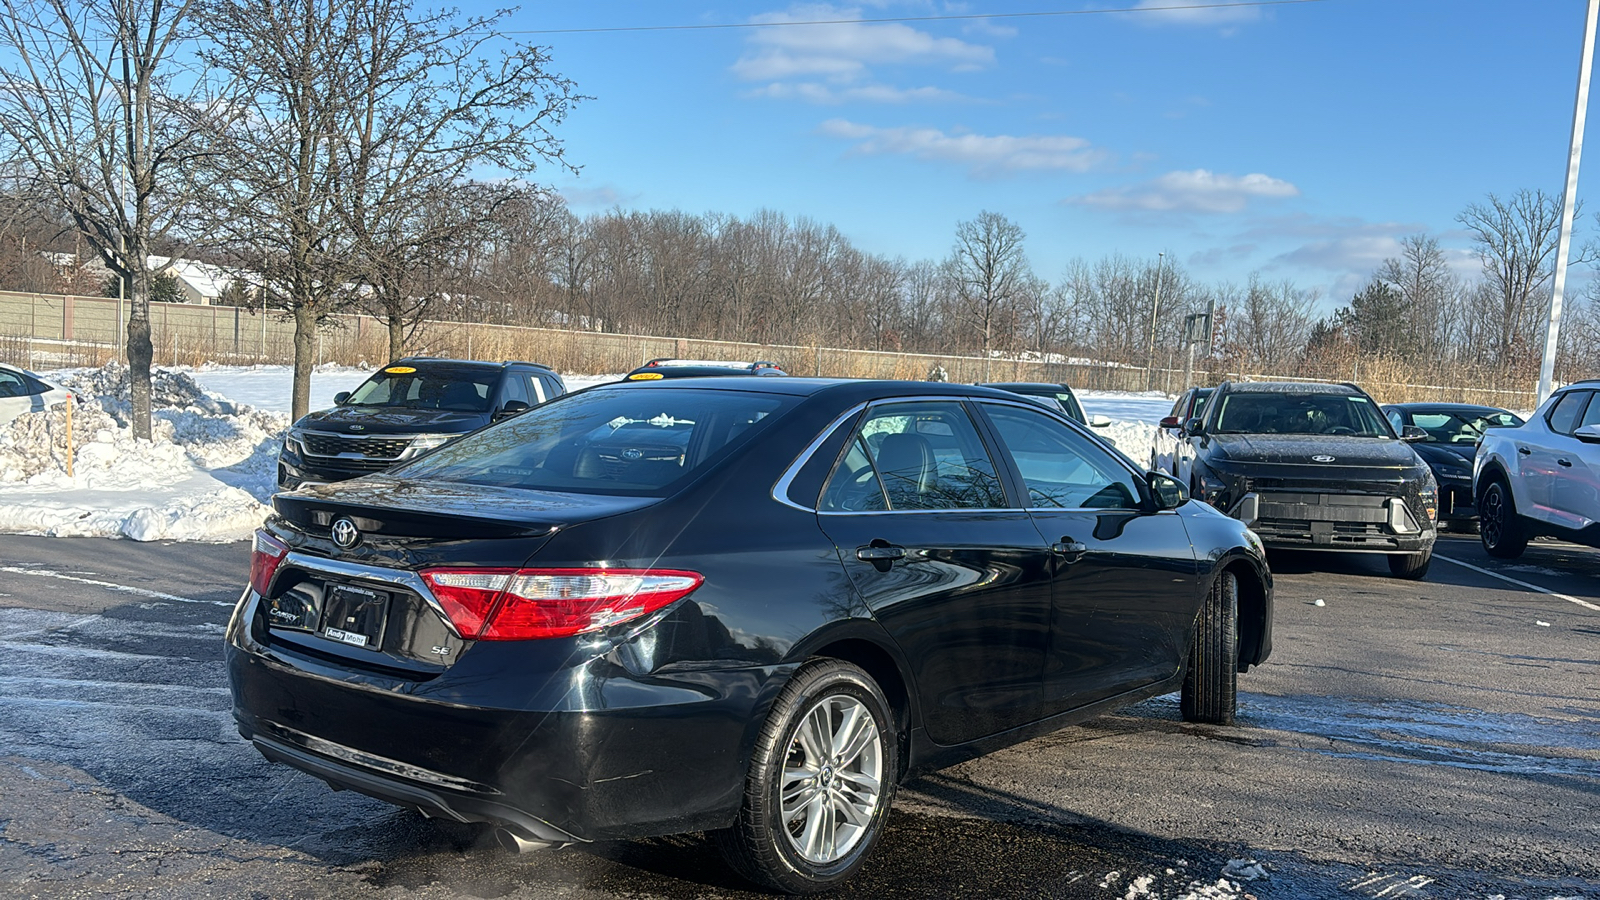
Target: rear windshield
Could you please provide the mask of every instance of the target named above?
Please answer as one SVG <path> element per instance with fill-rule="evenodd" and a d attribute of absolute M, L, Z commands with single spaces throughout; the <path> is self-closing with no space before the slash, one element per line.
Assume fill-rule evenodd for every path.
<path fill-rule="evenodd" d="M 502 373 L 501 369 L 476 366 L 448 365 L 409 365 L 399 364 L 382 369 L 357 388 L 347 400 L 346 405 L 369 407 L 394 407 L 487 412 Z"/>
<path fill-rule="evenodd" d="M 391 471 L 401 477 L 566 492 L 663 496 L 690 473 L 721 457 L 729 448 L 747 440 L 774 416 L 797 402 L 797 398 L 769 394 L 713 390 L 668 390 L 623 388 L 582 392 L 565 396 L 466 437 Z"/>
<path fill-rule="evenodd" d="M 1228 393 L 1222 398 L 1214 429 L 1216 433 L 1349 435 L 1393 439 L 1393 433 L 1370 399 L 1364 396 L 1326 393 Z"/>

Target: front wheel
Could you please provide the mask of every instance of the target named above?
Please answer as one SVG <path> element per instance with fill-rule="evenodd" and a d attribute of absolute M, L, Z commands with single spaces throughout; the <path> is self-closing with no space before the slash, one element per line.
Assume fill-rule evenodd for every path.
<path fill-rule="evenodd" d="M 1393 576 L 1405 579 L 1415 580 L 1423 578 L 1430 568 L 1432 551 L 1431 549 L 1422 553 L 1414 554 L 1397 554 L 1388 556 L 1388 563 Z"/>
<path fill-rule="evenodd" d="M 889 706 L 880 688 L 865 671 L 844 661 L 825 659 L 802 666 L 778 696 L 759 737 L 747 776 L 743 802 L 735 824 L 714 836 L 730 865 L 750 880 L 768 889 L 790 893 L 811 893 L 834 888 L 856 873 L 879 835 L 893 799 L 898 768 L 898 742 Z"/>
<path fill-rule="evenodd" d="M 1505 481 L 1496 479 L 1486 486 L 1479 500 L 1479 528 L 1481 542 L 1489 555 L 1499 558 L 1513 559 L 1521 556 L 1526 548 L 1529 538 L 1527 531 L 1516 511 L 1514 499 Z"/>
<path fill-rule="evenodd" d="M 1222 725 L 1233 725 L 1237 704 L 1238 646 L 1237 578 L 1233 573 L 1224 571 L 1215 578 L 1196 622 L 1196 631 L 1180 696 L 1181 713 L 1185 721 Z"/>

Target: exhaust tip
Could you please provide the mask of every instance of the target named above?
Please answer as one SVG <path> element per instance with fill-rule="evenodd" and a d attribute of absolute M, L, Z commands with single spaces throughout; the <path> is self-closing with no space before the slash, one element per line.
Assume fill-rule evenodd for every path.
<path fill-rule="evenodd" d="M 533 840 L 523 837 L 504 827 L 496 827 L 493 832 L 497 843 L 503 848 L 511 853 L 521 854 L 544 850 L 558 849 L 565 846 L 565 843 L 539 840 Z"/>

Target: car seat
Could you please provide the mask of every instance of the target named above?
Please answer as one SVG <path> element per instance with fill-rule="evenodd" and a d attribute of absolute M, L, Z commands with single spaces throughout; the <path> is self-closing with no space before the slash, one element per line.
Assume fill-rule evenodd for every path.
<path fill-rule="evenodd" d="M 892 508 L 903 509 L 934 508 L 927 498 L 936 492 L 938 479 L 937 462 L 929 442 L 919 434 L 885 434 L 878 449 L 876 462 Z"/>
<path fill-rule="evenodd" d="M 482 404 L 483 397 L 479 394 L 478 385 L 474 382 L 454 382 L 448 385 L 441 395 L 437 406 L 442 409 L 450 409 L 473 410 L 479 408 Z"/>

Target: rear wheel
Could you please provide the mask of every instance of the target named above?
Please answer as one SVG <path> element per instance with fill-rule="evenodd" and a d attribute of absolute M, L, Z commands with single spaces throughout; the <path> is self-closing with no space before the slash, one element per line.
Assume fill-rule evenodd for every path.
<path fill-rule="evenodd" d="M 894 795 L 898 764 L 898 744 L 890 708 L 881 690 L 866 672 L 849 663 L 832 659 L 815 661 L 800 668 L 775 701 L 758 740 L 746 780 L 744 800 L 735 825 L 715 835 L 731 867 L 765 888 L 788 893 L 810 893 L 834 888 L 857 872 L 880 833 Z"/>
<path fill-rule="evenodd" d="M 1432 551 L 1430 550 L 1417 554 L 1405 554 L 1389 555 L 1388 561 L 1391 572 L 1395 577 L 1414 580 L 1423 578 L 1430 568 Z"/>
<path fill-rule="evenodd" d="M 1182 717 L 1187 721 L 1223 725 L 1233 725 L 1237 703 L 1238 633 L 1238 588 L 1236 576 L 1225 570 L 1215 578 L 1196 623 L 1196 631 L 1180 696 Z"/>
<path fill-rule="evenodd" d="M 1513 559 L 1521 556 L 1526 548 L 1529 538 L 1526 528 L 1517 513 L 1512 495 L 1505 481 L 1498 478 L 1486 486 L 1479 499 L 1479 522 L 1480 538 L 1487 554 L 1499 558 Z"/>

